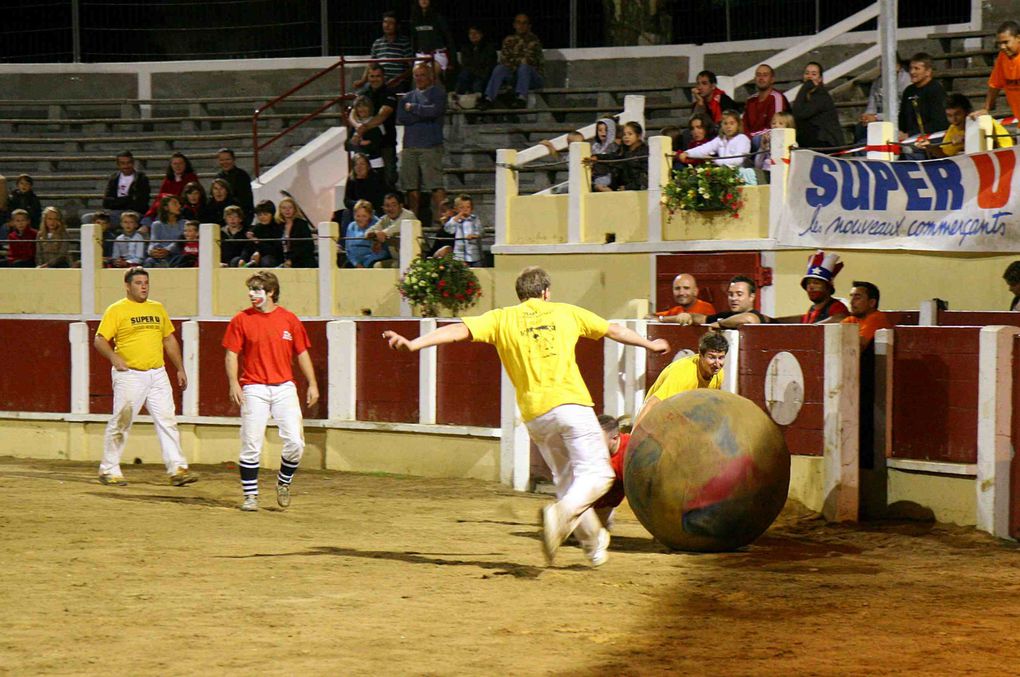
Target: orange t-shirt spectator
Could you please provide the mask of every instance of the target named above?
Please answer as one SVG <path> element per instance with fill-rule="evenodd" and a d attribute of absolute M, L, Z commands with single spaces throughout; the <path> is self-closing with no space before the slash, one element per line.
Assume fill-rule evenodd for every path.
<path fill-rule="evenodd" d="M 892 324 L 884 313 L 878 310 L 878 306 L 880 295 L 878 287 L 870 282 L 854 281 L 849 297 L 851 316 L 841 321 L 848 324 L 857 324 L 859 328 L 860 344 L 862 349 L 868 347 L 872 342 L 876 333 L 879 329 L 892 328 Z"/>

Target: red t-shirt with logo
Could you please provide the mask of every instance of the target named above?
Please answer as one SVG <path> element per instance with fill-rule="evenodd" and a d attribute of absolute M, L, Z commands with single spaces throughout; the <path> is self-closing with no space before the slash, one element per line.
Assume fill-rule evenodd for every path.
<path fill-rule="evenodd" d="M 266 314 L 251 307 L 236 314 L 230 321 L 222 342 L 225 349 L 243 356 L 240 380 L 241 385 L 258 384 L 274 385 L 293 380 L 292 362 L 294 357 L 310 349 L 310 343 L 306 330 L 296 315 L 282 307 L 278 306 Z"/>
<path fill-rule="evenodd" d="M 611 507 L 619 506 L 625 496 L 623 482 L 623 469 L 627 447 L 629 444 L 630 434 L 625 433 L 621 433 L 619 445 L 616 453 L 610 456 L 610 463 L 614 471 L 615 477 L 614 483 L 608 491 L 593 504 L 594 508 Z"/>

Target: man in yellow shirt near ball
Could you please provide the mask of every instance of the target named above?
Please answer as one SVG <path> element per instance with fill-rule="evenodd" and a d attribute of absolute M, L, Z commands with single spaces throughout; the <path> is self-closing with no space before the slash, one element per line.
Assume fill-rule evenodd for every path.
<path fill-rule="evenodd" d="M 391 348 L 413 352 L 431 346 L 467 340 L 494 344 L 516 392 L 517 403 L 530 436 L 552 471 L 558 501 L 542 508 L 543 548 L 547 562 L 551 563 L 560 544 L 573 532 L 593 566 L 606 562 L 610 535 L 590 506 L 610 488 L 615 476 L 609 462 L 608 449 L 588 391 L 575 360 L 575 345 L 580 336 L 596 340 L 604 337 L 664 354 L 670 350 L 664 339 L 649 341 L 630 329 L 610 323 L 592 312 L 569 304 L 550 302 L 550 278 L 542 268 L 528 267 L 518 277 L 515 286 L 520 305 L 492 310 L 480 316 L 463 318 L 461 323 L 447 325 L 410 341 L 391 330 L 383 333 Z"/>
<path fill-rule="evenodd" d="M 663 370 L 647 393 L 644 404 L 636 420 L 635 425 L 658 403 L 680 393 L 700 388 L 721 389 L 723 378 L 723 367 L 729 348 L 728 341 L 721 333 L 710 331 L 703 335 L 699 341 L 698 354 L 675 360 Z"/>
<path fill-rule="evenodd" d="M 149 298 L 149 274 L 143 267 L 132 267 L 124 275 L 126 297 L 110 305 L 104 313 L 94 340 L 95 349 L 112 364 L 113 413 L 106 429 L 99 479 L 102 484 L 121 486 L 126 485 L 120 466 L 120 461 L 133 420 L 144 403 L 151 415 L 171 485 L 182 486 L 197 481 L 197 476 L 188 471 L 188 464 L 182 452 L 176 420 L 172 389 L 164 365 L 164 349 L 177 371 L 177 382 L 183 390 L 187 385 L 180 346 L 173 335 L 174 329 L 163 305 Z"/>

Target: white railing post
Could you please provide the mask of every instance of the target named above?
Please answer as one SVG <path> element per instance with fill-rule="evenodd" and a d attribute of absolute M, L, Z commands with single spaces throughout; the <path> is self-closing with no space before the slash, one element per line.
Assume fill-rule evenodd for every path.
<path fill-rule="evenodd" d="M 571 244 L 582 243 L 586 213 L 587 197 L 591 191 L 591 167 L 582 161 L 591 156 L 591 145 L 586 142 L 575 142 L 570 144 L 569 157 L 567 242 Z"/>
<path fill-rule="evenodd" d="M 517 161 L 517 151 L 510 149 L 498 149 L 497 153 L 495 175 L 495 211 L 494 215 L 495 227 L 495 244 L 500 245 L 508 244 L 512 236 L 510 218 L 512 200 L 517 197 L 519 193 L 517 172 L 511 168 Z"/>
<path fill-rule="evenodd" d="M 182 393 L 182 416 L 199 416 L 199 410 L 199 323 L 194 320 L 189 320 L 182 323 L 181 338 L 184 370 L 187 380 L 187 387 Z"/>
<path fill-rule="evenodd" d="M 625 345 L 616 341 L 604 339 L 603 343 L 604 347 L 603 397 L 605 414 L 618 417 L 626 413 L 626 398 L 625 394 L 627 377 L 625 355 Z"/>
<path fill-rule="evenodd" d="M 859 512 L 859 437 L 859 332 L 853 325 L 839 324 L 824 325 L 824 389 L 823 442 L 824 446 L 823 467 L 823 514 L 829 521 L 857 521 Z"/>
<path fill-rule="evenodd" d="M 670 180 L 671 176 L 673 148 L 671 139 L 665 136 L 657 135 L 648 138 L 648 180 L 647 225 L 647 241 L 653 243 L 662 241 L 662 215 L 663 209 L 662 200 L 663 190 Z"/>
<path fill-rule="evenodd" d="M 870 122 L 867 127 L 867 140 L 866 142 L 868 146 L 887 146 L 896 143 L 896 126 L 894 122 L 888 121 Z M 873 160 L 882 160 L 891 161 L 896 159 L 895 155 L 891 152 L 881 151 L 869 151 L 867 153 L 867 158 Z"/>
<path fill-rule="evenodd" d="M 626 409 L 623 413 L 635 418 L 641 409 L 647 389 L 651 384 L 646 384 L 646 365 L 647 351 L 643 348 L 632 346 L 625 346 L 624 357 L 626 367 L 625 369 L 624 392 Z M 648 321 L 643 320 L 626 320 L 625 325 L 643 337 L 647 337 L 647 329 Z"/>
<path fill-rule="evenodd" d="M 729 345 L 724 364 L 724 372 L 723 377 L 722 390 L 735 394 L 739 394 L 739 365 L 740 331 L 733 329 L 722 332 Z"/>
<path fill-rule="evenodd" d="M 96 315 L 96 271 L 102 267 L 102 256 L 100 240 L 101 231 L 95 223 L 82 223 L 80 230 L 81 245 L 80 314 L 84 318 Z"/>
<path fill-rule="evenodd" d="M 403 219 L 399 225 L 399 264 L 400 275 L 403 276 L 413 261 L 421 255 L 421 225 L 419 220 Z M 411 305 L 406 298 L 401 297 L 400 304 L 400 317 L 411 317 L 413 314 Z"/>
<path fill-rule="evenodd" d="M 791 153 L 791 148 L 796 145 L 796 132 L 792 129 L 772 129 L 770 133 L 770 156 L 772 164 L 770 169 L 769 198 L 769 237 L 775 239 L 778 235 L 780 216 L 785 200 Z"/>
<path fill-rule="evenodd" d="M 530 474 L 531 443 L 527 429 L 522 420 L 516 401 L 516 392 L 505 371 L 501 369 L 501 390 L 500 399 L 501 421 L 500 458 L 500 482 L 518 491 L 524 491 L 529 488 Z"/>
<path fill-rule="evenodd" d="M 71 356 L 71 375 L 70 414 L 89 414 L 89 388 L 91 339 L 87 323 L 83 322 L 74 322 L 69 325 L 69 337 Z"/>
<path fill-rule="evenodd" d="M 214 299 L 215 295 L 214 282 L 214 270 L 219 267 L 220 255 L 220 225 L 213 223 L 201 223 L 199 237 L 199 266 L 198 305 L 199 319 L 211 319 L 214 315 Z"/>
<path fill-rule="evenodd" d="M 334 316 L 335 280 L 335 275 L 337 256 L 337 239 L 339 235 L 339 225 L 334 222 L 320 222 L 317 226 L 318 280 L 318 309 L 320 317 L 328 318 Z"/>
<path fill-rule="evenodd" d="M 1009 538 L 1010 506 L 1010 469 L 1013 453 L 1011 432 L 1012 426 L 1013 355 L 1015 338 L 1020 332 L 1020 327 L 988 326 L 981 328 L 979 342 L 979 375 L 976 496 L 977 528 L 1001 538 Z"/>
<path fill-rule="evenodd" d="M 435 424 L 437 409 L 437 379 L 438 349 L 434 350 L 424 350 L 419 352 L 419 424 Z M 419 337 L 437 329 L 437 322 L 435 318 L 427 318 L 419 321 Z"/>
<path fill-rule="evenodd" d="M 993 128 L 993 118 L 989 115 L 984 115 L 975 120 L 967 118 L 965 124 L 965 136 L 964 153 L 971 154 L 983 152 L 990 150 L 994 147 Z"/>
<path fill-rule="evenodd" d="M 935 299 L 925 299 L 920 302 L 919 307 L 919 313 L 918 326 L 938 326 L 938 305 Z"/>
<path fill-rule="evenodd" d="M 356 420 L 357 412 L 356 406 L 357 398 L 357 328 L 355 320 L 335 320 L 327 323 L 328 364 L 328 410 L 327 415 L 330 420 Z"/>
<path fill-rule="evenodd" d="M 626 95 L 624 99 L 624 107 L 618 119 L 619 122 L 618 127 L 627 122 L 633 121 L 639 123 L 644 131 L 645 127 L 645 96 L 641 95 Z M 647 129 L 645 135 L 647 139 Z M 622 131 L 618 136 L 622 136 Z"/>

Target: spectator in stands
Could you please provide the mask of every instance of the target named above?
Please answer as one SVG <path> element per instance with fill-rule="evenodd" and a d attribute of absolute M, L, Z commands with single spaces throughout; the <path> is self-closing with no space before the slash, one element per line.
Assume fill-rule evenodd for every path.
<path fill-rule="evenodd" d="M 817 62 L 809 62 L 805 67 L 803 75 L 803 83 L 791 107 L 791 111 L 796 121 L 797 141 L 799 146 L 805 148 L 822 148 L 843 146 L 846 141 L 835 104 L 823 81 L 823 67 Z"/>
<path fill-rule="evenodd" d="M 383 130 L 378 127 L 365 128 L 364 132 L 357 131 L 374 118 L 374 108 L 370 98 L 362 94 L 356 98 L 348 119 L 350 131 L 350 135 L 345 145 L 349 151 L 363 155 L 368 159 L 371 169 L 381 174 L 385 163 L 380 155 L 383 142 Z"/>
<path fill-rule="evenodd" d="M 31 227 L 29 214 L 26 210 L 18 208 L 12 211 L 11 220 L 11 229 L 7 235 L 8 245 L 7 257 L 0 264 L 6 267 L 35 268 L 37 231 Z"/>
<path fill-rule="evenodd" d="M 771 183 L 771 170 L 773 163 L 771 155 L 771 134 L 764 134 L 762 137 L 758 152 L 755 156 L 754 161 L 755 169 L 760 170 L 765 174 Z M 771 125 L 771 129 L 780 129 L 785 128 L 792 129 L 796 129 L 796 121 L 793 114 L 785 112 L 777 112 L 773 117 Z"/>
<path fill-rule="evenodd" d="M 225 225 L 224 212 L 226 207 L 234 205 L 241 206 L 231 191 L 231 187 L 227 180 L 222 178 L 216 178 L 211 184 L 209 197 L 206 203 L 200 221 L 208 223 L 215 223 L 221 226 Z"/>
<path fill-rule="evenodd" d="M 345 249 L 347 256 L 347 267 L 360 268 L 371 268 L 377 262 L 390 258 L 389 249 L 373 239 L 366 237 L 370 229 L 377 223 L 378 219 L 374 216 L 372 204 L 362 200 L 357 203 L 354 208 L 354 216 L 345 233 Z"/>
<path fill-rule="evenodd" d="M 497 51 L 493 43 L 485 38 L 482 30 L 476 25 L 471 25 L 468 30 L 468 41 L 460 50 L 459 56 L 461 69 L 456 81 L 456 91 L 458 104 L 465 108 L 473 108 L 474 104 L 467 106 L 468 99 L 464 95 L 480 95 L 484 90 L 498 59 Z"/>
<path fill-rule="evenodd" d="M 741 117 L 737 111 L 730 110 L 723 113 L 719 135 L 707 142 L 682 153 L 679 158 L 681 162 L 686 162 L 690 158 L 712 158 L 715 165 L 735 167 L 740 171 L 741 177 L 747 185 L 756 185 L 757 180 L 753 170 L 744 165 L 750 164 L 751 140 L 741 132 Z"/>
<path fill-rule="evenodd" d="M 148 268 L 172 266 L 173 258 L 181 251 L 180 241 L 183 237 L 183 228 L 185 221 L 181 216 L 182 209 L 179 197 L 170 195 L 162 197 L 158 214 L 158 219 L 151 224 L 151 237 L 144 266 Z"/>
<path fill-rule="evenodd" d="M 7 181 L 5 176 L 0 175 L 0 227 L 6 228 L 8 222 L 10 217 L 10 208 L 9 204 L 10 198 L 10 194 L 7 189 Z M 6 231 L 1 231 L 0 236 L 6 237 Z"/>
<path fill-rule="evenodd" d="M 338 222 L 343 231 L 353 218 L 353 209 L 355 204 L 364 199 L 374 205 L 382 205 L 386 194 L 386 186 L 380 173 L 372 171 L 366 156 L 359 154 L 354 154 L 352 162 L 352 172 L 348 178 L 345 188 L 344 197 L 344 209 Z"/>
<path fill-rule="evenodd" d="M 215 178 L 227 181 L 230 194 L 236 202 L 244 211 L 246 218 L 252 214 L 254 201 L 251 185 L 251 177 L 247 172 L 236 165 L 236 159 L 234 151 L 228 148 L 221 148 L 217 155 L 218 163 L 221 169 Z M 222 224 L 222 213 L 216 222 Z"/>
<path fill-rule="evenodd" d="M 226 224 L 221 228 L 220 241 L 221 248 L 220 257 L 220 267 L 238 267 L 245 258 L 245 253 L 248 248 L 248 241 L 243 222 L 244 217 L 243 210 L 238 206 L 231 206 L 224 209 L 224 217 Z"/>
<path fill-rule="evenodd" d="M 433 75 L 437 80 L 449 69 L 451 56 L 456 53 L 454 40 L 445 17 L 437 11 L 430 0 L 416 0 L 412 8 L 410 20 L 412 44 L 416 57 L 420 59 L 431 56 L 433 60 Z"/>
<path fill-rule="evenodd" d="M 806 324 L 831 323 L 840 322 L 850 314 L 843 302 L 834 297 L 835 290 L 834 280 L 844 265 L 836 254 L 826 254 L 822 249 L 808 257 L 807 271 L 800 283 L 811 303 L 807 311 L 803 314 L 774 319 L 774 322 L 801 323 Z"/>
<path fill-rule="evenodd" d="M 295 201 L 289 197 L 285 197 L 279 203 L 275 217 L 276 222 L 282 226 L 283 234 L 284 267 L 303 268 L 310 268 L 316 265 L 316 250 L 313 231 L 309 223 Z"/>
<path fill-rule="evenodd" d="M 619 146 L 616 141 L 616 123 L 611 117 L 598 119 L 596 125 L 595 138 L 591 144 L 590 151 L 592 156 L 616 156 L 619 152 Z M 611 190 L 612 178 L 612 169 L 610 165 L 603 163 L 594 163 L 591 168 L 592 184 L 592 189 L 597 191 L 606 190 Z"/>
<path fill-rule="evenodd" d="M 49 206 L 42 211 L 42 227 L 37 235 L 35 264 L 37 268 L 67 268 L 71 266 L 70 251 L 70 243 L 68 239 L 68 233 L 63 221 L 63 215 L 57 207 Z"/>
<path fill-rule="evenodd" d="M 354 132 L 364 137 L 373 129 L 382 129 L 382 140 L 379 151 L 383 163 L 387 187 L 391 188 L 397 185 L 396 131 L 396 117 L 394 113 L 397 107 L 397 98 L 393 91 L 386 85 L 383 68 L 377 64 L 371 64 L 368 70 L 368 80 L 369 86 L 364 93 L 371 101 L 374 112 L 373 117 L 356 128 Z"/>
<path fill-rule="evenodd" d="M 410 59 L 414 56 L 411 42 L 408 38 L 399 34 L 396 12 L 388 11 L 382 14 L 382 27 L 383 35 L 373 42 L 370 52 L 371 59 L 398 59 L 394 61 L 383 61 L 378 64 L 371 64 L 366 70 L 363 77 L 353 83 L 354 89 L 360 89 L 370 80 L 371 70 L 377 65 L 381 67 L 384 74 L 384 82 L 394 80 L 405 74 L 410 68 L 410 61 L 399 61 L 399 59 Z M 378 101 L 375 110 L 379 110 Z"/>
<path fill-rule="evenodd" d="M 428 253 L 428 256 L 440 258 L 450 255 L 454 244 L 454 239 L 441 227 L 435 234 L 432 241 L 432 245 Z M 440 214 L 439 223 L 444 224 L 456 215 L 456 209 L 452 199 L 446 198 L 440 205 Z"/>
<path fill-rule="evenodd" d="M 790 103 L 783 94 L 774 89 L 775 74 L 773 68 L 767 64 L 760 64 L 755 71 L 755 83 L 757 94 L 746 101 L 743 117 L 743 131 L 755 141 L 755 148 L 759 145 L 756 137 L 770 128 L 771 121 L 774 114 L 781 111 L 786 112 L 790 110 Z"/>
<path fill-rule="evenodd" d="M 403 147 L 400 165 L 400 185 L 407 196 L 410 209 L 416 213 L 421 214 L 420 191 L 431 191 L 433 204 L 438 205 L 445 197 L 442 168 L 443 156 L 443 117 L 445 112 L 446 94 L 442 87 L 433 83 L 432 70 L 420 63 L 413 70 L 415 88 L 404 97 L 398 108 L 397 123 L 404 125 Z"/>
<path fill-rule="evenodd" d="M 950 157 L 964 152 L 965 146 L 965 129 L 967 117 L 972 111 L 972 105 L 970 101 L 965 95 L 958 93 L 952 93 L 947 98 L 945 104 L 945 113 L 948 127 L 939 144 L 933 146 L 928 138 L 919 139 L 916 143 L 917 147 L 925 150 L 929 157 L 937 158 Z M 992 120 L 993 145 L 997 148 L 1010 147 L 1014 145 L 1013 139 L 998 121 Z"/>
<path fill-rule="evenodd" d="M 187 184 L 184 188 L 182 194 L 182 217 L 191 220 L 201 220 L 205 212 L 205 207 L 207 200 L 205 190 L 200 182 L 196 181 Z"/>
<path fill-rule="evenodd" d="M 42 208 L 41 203 L 34 191 L 34 180 L 29 174 L 21 174 L 16 178 L 15 190 L 10 193 L 7 209 L 10 213 L 17 209 L 23 209 L 28 213 L 31 227 L 36 228 L 40 223 Z"/>
<path fill-rule="evenodd" d="M 736 103 L 722 90 L 717 87 L 717 78 L 714 72 L 708 70 L 704 70 L 697 74 L 695 87 L 691 89 L 692 99 L 692 116 L 701 113 L 707 115 L 715 124 L 719 124 L 723 111 L 737 109 Z"/>
<path fill-rule="evenodd" d="M 707 114 L 699 112 L 692 115 L 688 121 L 687 131 L 681 136 L 680 147 L 675 148 L 675 155 L 674 168 L 684 165 L 698 165 L 708 161 L 702 158 L 681 158 L 685 152 L 701 146 L 716 138 L 716 129 L 715 124 Z"/>
<path fill-rule="evenodd" d="M 673 279 L 672 290 L 676 304 L 667 310 L 650 315 L 648 319 L 656 319 L 661 322 L 688 325 L 692 324 L 692 314 L 696 313 L 705 316 L 714 315 L 716 310 L 713 304 L 699 299 L 699 289 L 695 276 L 682 272 Z"/>
<path fill-rule="evenodd" d="M 239 264 L 248 267 L 277 267 L 283 264 L 284 256 L 282 239 L 283 235 L 283 226 L 276 221 L 277 206 L 270 200 L 262 200 L 255 206 L 255 223 L 246 233 L 249 243 L 243 262 Z"/>
<path fill-rule="evenodd" d="M 389 250 L 391 259 L 399 263 L 399 239 L 401 222 L 405 220 L 417 220 L 417 216 L 411 211 L 404 207 L 402 195 L 397 192 L 392 192 L 385 195 L 382 203 L 383 207 L 383 216 L 367 230 L 366 237 L 386 246 Z"/>
<path fill-rule="evenodd" d="M 1014 261 L 1008 266 L 1004 272 L 1003 277 L 1013 298 L 1008 309 L 1011 311 L 1020 311 L 1020 261 Z"/>
<path fill-rule="evenodd" d="M 884 120 L 884 99 L 883 82 L 881 76 L 872 81 L 865 112 L 861 114 L 854 130 L 855 143 L 865 141 L 867 137 L 867 124 Z M 901 60 L 897 55 L 896 64 L 897 91 L 896 96 L 898 101 L 902 100 L 902 94 L 911 81 L 908 72 L 904 67 Z"/>
<path fill-rule="evenodd" d="M 938 81 L 933 79 L 933 63 L 929 54 L 921 52 L 911 57 L 910 70 L 911 83 L 904 91 L 899 116 L 900 141 L 919 135 L 929 135 L 946 129 L 948 125 L 944 110 L 946 95 L 942 86 Z M 927 158 L 924 148 L 911 149 L 905 146 L 901 151 L 901 159 L 919 160 Z"/>
<path fill-rule="evenodd" d="M 121 227 L 123 232 L 115 239 L 110 259 L 110 266 L 116 268 L 126 268 L 142 265 L 145 259 L 146 243 L 145 237 L 138 230 L 140 223 L 140 215 L 136 212 L 128 210 L 121 214 Z"/>
<path fill-rule="evenodd" d="M 93 223 L 99 228 L 101 235 L 101 244 L 104 267 L 108 267 L 107 264 L 112 256 L 113 244 L 117 237 L 107 212 L 101 210 L 94 213 L 93 218 Z"/>
<path fill-rule="evenodd" d="M 854 281 L 849 297 L 850 305 L 849 311 L 851 316 L 846 318 L 841 322 L 851 324 L 857 324 L 859 328 L 860 344 L 862 349 L 870 348 L 876 332 L 880 329 L 892 328 L 892 324 L 883 312 L 878 309 L 880 297 L 879 287 L 869 282 L 861 281 Z"/>
<path fill-rule="evenodd" d="M 697 313 L 690 313 L 691 324 L 705 325 L 712 329 L 733 329 L 745 324 L 769 323 L 771 319 L 761 313 L 754 308 L 757 288 L 756 284 L 751 278 L 741 275 L 731 278 L 727 293 L 729 310 L 708 315 Z"/>
<path fill-rule="evenodd" d="M 180 254 L 173 257 L 172 266 L 179 268 L 197 267 L 199 263 L 200 246 L 199 245 L 199 221 L 185 221 L 182 234 L 183 240 L 180 249 Z"/>
<path fill-rule="evenodd" d="M 504 39 L 498 62 L 493 71 L 485 90 L 485 96 L 480 104 L 483 109 L 491 106 L 508 80 L 515 79 L 514 88 L 516 95 L 511 107 L 522 108 L 527 107 L 527 95 L 530 90 L 543 87 L 544 56 L 540 40 L 531 30 L 530 18 L 524 14 L 518 14 L 514 20 L 514 33 Z"/>
<path fill-rule="evenodd" d="M 643 140 L 643 130 L 639 122 L 629 121 L 623 125 L 621 143 L 615 152 L 585 158 L 585 164 L 593 165 L 601 161 L 610 161 L 611 181 L 609 185 L 594 184 L 594 188 L 599 191 L 624 190 L 647 190 L 648 149 Z"/>
<path fill-rule="evenodd" d="M 988 81 L 988 88 L 984 108 L 971 114 L 976 118 L 993 110 L 1000 92 L 1005 89 L 1007 102 L 1014 117 L 1020 117 L 1020 23 L 1011 20 L 1001 23 L 997 29 L 995 43 L 999 52 Z"/>
<path fill-rule="evenodd" d="M 115 225 L 119 225 L 120 214 L 126 210 L 130 210 L 143 213 L 148 210 L 150 197 L 150 184 L 146 173 L 136 170 L 133 154 L 129 151 L 124 151 L 116 156 L 118 171 L 111 175 L 107 183 L 102 206 L 110 212 L 111 219 Z"/>
<path fill-rule="evenodd" d="M 149 224 L 156 218 L 161 199 L 164 195 L 182 195 L 185 187 L 193 182 L 197 182 L 198 178 L 190 161 L 183 153 L 174 152 L 169 162 L 166 173 L 161 185 L 156 199 L 143 217 L 143 224 L 147 220 Z"/>
<path fill-rule="evenodd" d="M 454 237 L 453 256 L 455 260 L 463 261 L 472 267 L 478 267 L 482 265 L 484 257 L 482 244 L 483 228 L 478 217 L 473 210 L 473 200 L 469 195 L 463 194 L 457 197 L 453 203 L 457 213 L 447 221 L 444 227 L 445 232 Z"/>

